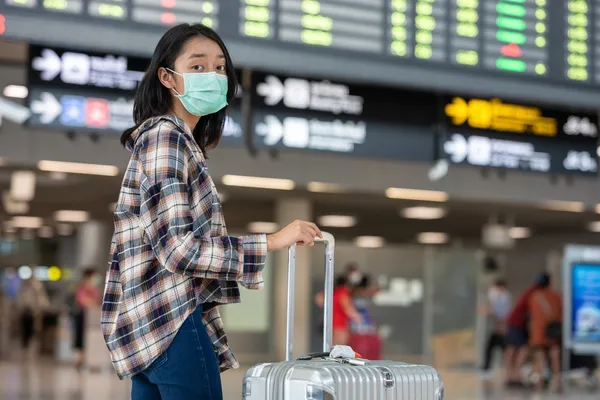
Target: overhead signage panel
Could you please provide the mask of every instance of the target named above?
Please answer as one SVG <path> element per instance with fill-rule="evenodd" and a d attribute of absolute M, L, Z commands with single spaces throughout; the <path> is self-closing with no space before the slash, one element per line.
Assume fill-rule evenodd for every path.
<path fill-rule="evenodd" d="M 394 121 L 412 125 L 433 126 L 436 122 L 436 95 L 432 92 L 428 92 L 369 85 L 351 84 L 323 79 L 312 79 L 254 72 L 252 80 L 254 86 L 253 97 L 253 106 L 257 108 L 290 112 L 337 116 L 350 119 L 377 119 L 383 121 Z"/>
<path fill-rule="evenodd" d="M 121 55 L 33 45 L 30 50 L 28 105 L 32 115 L 28 122 L 32 126 L 40 126 L 63 130 L 90 132 L 101 134 L 120 135 L 124 130 L 133 126 L 133 105 L 135 93 L 149 63 L 150 59 Z M 226 122 L 222 143 L 226 145 L 244 145 L 239 104 L 236 98 L 229 109 L 230 115 Z M 241 76 L 240 71 L 236 70 L 237 75 Z"/>
<path fill-rule="evenodd" d="M 29 106 L 32 113 L 29 124 L 33 126 L 44 126 L 62 129 L 82 130 L 98 132 L 119 133 L 133 126 L 133 101 L 131 97 L 90 95 L 82 91 L 70 91 L 61 89 L 51 90 L 33 88 L 29 94 Z"/>
<path fill-rule="evenodd" d="M 433 128 L 435 124 L 435 94 L 360 85 L 352 85 L 324 80 L 255 73 L 253 77 L 253 113 L 255 141 L 259 146 L 288 149 L 321 151 L 369 157 L 382 157 L 409 160 L 434 161 L 435 137 Z"/>
<path fill-rule="evenodd" d="M 434 161 L 435 135 L 424 127 L 398 126 L 387 123 L 380 123 L 373 121 L 358 121 L 333 118 L 321 118 L 315 117 L 286 115 L 280 112 L 269 113 L 264 111 L 256 111 L 253 115 L 254 122 L 255 142 L 258 146 L 267 147 L 274 147 L 283 149 L 320 151 L 357 156 L 428 162 Z"/>
<path fill-rule="evenodd" d="M 122 55 L 83 51 L 79 51 L 41 46 L 31 45 L 30 53 L 29 84 L 33 86 L 76 87 L 84 87 L 112 91 L 134 92 L 142 78 L 149 63 L 149 59 Z"/>
<path fill-rule="evenodd" d="M 590 175 L 597 175 L 598 165 L 595 146 L 591 147 L 585 143 L 573 143 L 570 147 L 539 138 L 531 137 L 522 137 L 508 138 L 504 135 L 495 133 L 483 134 L 456 132 L 450 131 L 440 142 L 440 154 L 452 163 L 481 167 L 485 167 L 546 173 L 574 173 Z"/>
<path fill-rule="evenodd" d="M 489 99 L 454 97 L 447 97 L 444 106 L 444 113 L 446 117 L 446 124 L 449 129 L 458 129 L 463 132 L 474 131 L 489 131 L 510 134 L 541 137 L 546 138 L 566 139 L 570 141 L 598 141 L 598 115 L 592 113 L 570 112 L 547 109 L 541 107 L 514 103 L 495 98 Z"/>
<path fill-rule="evenodd" d="M 125 130 L 133 126 L 133 98 L 129 96 L 90 94 L 90 91 L 56 89 L 55 90 L 35 88 L 29 92 L 29 106 L 32 115 L 27 123 L 32 126 L 47 127 L 65 131 L 69 130 L 119 135 Z M 222 144 L 229 145 L 243 145 L 243 136 L 241 124 L 241 114 L 238 109 L 232 108 L 226 121 Z"/>

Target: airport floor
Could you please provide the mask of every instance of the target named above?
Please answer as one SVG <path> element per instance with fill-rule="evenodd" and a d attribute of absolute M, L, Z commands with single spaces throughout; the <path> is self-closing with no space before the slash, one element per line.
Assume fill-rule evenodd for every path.
<path fill-rule="evenodd" d="M 130 388 L 128 380 L 120 381 L 112 372 L 78 372 L 70 366 L 43 361 L 32 362 L 0 361 L 0 400 L 128 400 Z M 484 384 L 474 372 L 449 371 L 441 371 L 446 385 L 446 399 L 455 400 L 530 400 L 563 399 L 590 400 L 599 398 L 598 392 L 590 393 L 584 390 L 573 388 L 560 395 L 537 394 L 528 392 L 507 392 L 502 390 L 499 383 L 492 382 Z M 241 384 L 244 368 L 223 375 L 223 385 L 225 389 L 225 399 L 241 399 Z"/>

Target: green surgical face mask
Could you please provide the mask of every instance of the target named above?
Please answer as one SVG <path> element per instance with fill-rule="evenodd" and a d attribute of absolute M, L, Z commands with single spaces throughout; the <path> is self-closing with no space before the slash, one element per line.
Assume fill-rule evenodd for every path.
<path fill-rule="evenodd" d="M 201 117 L 206 115 L 213 114 L 224 108 L 227 104 L 228 80 L 227 76 L 215 72 L 201 73 L 180 73 L 167 69 L 169 71 L 175 74 L 182 76 L 184 80 L 184 93 L 178 93 L 174 88 L 174 91 L 184 107 L 190 114 Z"/>

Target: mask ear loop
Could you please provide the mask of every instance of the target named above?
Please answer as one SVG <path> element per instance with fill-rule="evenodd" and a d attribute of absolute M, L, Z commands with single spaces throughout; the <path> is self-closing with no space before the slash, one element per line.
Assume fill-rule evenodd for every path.
<path fill-rule="evenodd" d="M 179 75 L 180 76 L 184 78 L 184 86 L 185 84 L 185 79 L 184 75 L 173 70 L 169 68 L 165 68 L 168 72 Z M 181 97 L 182 96 L 175 88 L 171 88 L 171 90 L 175 93 L 177 97 Z"/>

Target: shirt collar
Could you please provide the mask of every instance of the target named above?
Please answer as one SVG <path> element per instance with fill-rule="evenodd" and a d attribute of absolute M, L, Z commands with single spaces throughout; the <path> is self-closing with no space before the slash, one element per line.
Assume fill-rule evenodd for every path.
<path fill-rule="evenodd" d="M 131 152 L 132 152 L 138 139 L 147 131 L 151 129 L 155 126 L 162 121 L 170 121 L 173 123 L 192 139 L 194 138 L 191 131 L 187 124 L 181 119 L 174 115 L 169 114 L 166 115 L 155 117 L 148 119 L 139 125 L 132 133 L 126 142 L 125 147 Z"/>

